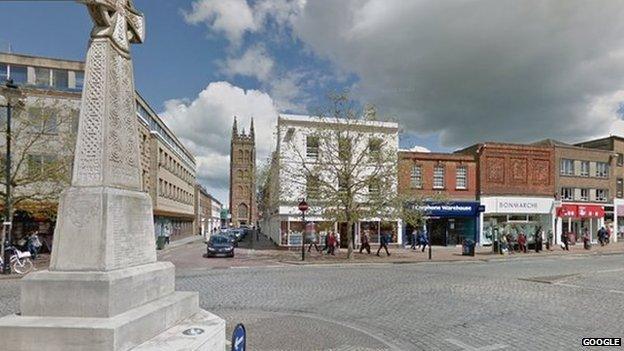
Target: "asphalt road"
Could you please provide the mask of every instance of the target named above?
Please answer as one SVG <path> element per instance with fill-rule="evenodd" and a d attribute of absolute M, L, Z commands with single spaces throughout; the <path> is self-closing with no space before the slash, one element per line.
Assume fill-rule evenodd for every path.
<path fill-rule="evenodd" d="M 199 291 L 202 307 L 227 319 L 229 333 L 236 323 L 243 322 L 248 330 L 248 350 L 467 350 L 471 351 L 514 350 L 581 350 L 581 337 L 624 337 L 624 255 L 609 256 L 533 258 L 498 262 L 338 265 L 215 269 L 177 276 L 177 289 Z M 16 281 L 0 281 L 0 315 L 16 312 L 18 290 Z"/>

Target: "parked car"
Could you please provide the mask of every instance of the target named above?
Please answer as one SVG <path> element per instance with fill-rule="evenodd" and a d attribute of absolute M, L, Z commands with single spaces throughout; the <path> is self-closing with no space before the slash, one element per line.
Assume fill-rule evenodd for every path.
<path fill-rule="evenodd" d="M 223 235 L 214 235 L 206 242 L 207 246 L 207 257 L 214 257 L 219 256 L 234 257 L 234 246 L 235 246 L 230 237 Z"/>
<path fill-rule="evenodd" d="M 239 240 L 237 235 L 236 232 L 235 232 L 231 230 L 226 230 L 228 231 L 220 231 L 218 235 L 227 237 L 229 239 L 233 246 L 238 246 L 238 242 Z"/>

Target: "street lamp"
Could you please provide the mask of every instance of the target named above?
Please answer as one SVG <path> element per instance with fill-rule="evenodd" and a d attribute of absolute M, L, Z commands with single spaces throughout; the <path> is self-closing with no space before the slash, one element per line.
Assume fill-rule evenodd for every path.
<path fill-rule="evenodd" d="M 6 248 L 10 246 L 11 240 L 12 212 L 11 203 L 11 126 L 12 108 L 21 104 L 19 99 L 22 95 L 22 93 L 18 86 L 14 84 L 12 79 L 8 79 L 3 86 L 0 86 L 0 93 L 6 100 L 7 115 L 6 128 L 6 148 L 5 181 L 6 185 L 5 190 L 6 194 L 5 199 L 5 216 L 3 224 L 4 232 L 4 242 L 2 246 L 3 256 L 4 260 L 3 265 L 3 274 L 10 274 L 10 252 Z"/>
<path fill-rule="evenodd" d="M 306 199 L 302 199 L 298 206 L 298 207 L 302 214 L 302 219 L 304 227 L 304 231 L 303 229 L 302 234 L 301 253 L 302 261 L 305 261 L 305 230 L 306 226 L 305 217 L 305 212 L 310 208 L 305 200 Z"/>

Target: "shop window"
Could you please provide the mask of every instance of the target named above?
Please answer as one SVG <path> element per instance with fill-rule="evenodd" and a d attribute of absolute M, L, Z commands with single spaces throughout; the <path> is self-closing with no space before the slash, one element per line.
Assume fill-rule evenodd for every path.
<path fill-rule="evenodd" d="M 433 188 L 436 189 L 444 189 L 445 182 L 444 181 L 444 166 L 440 165 L 438 165 L 434 167 L 434 171 Z"/>
<path fill-rule="evenodd" d="M 596 192 L 596 201 L 602 202 L 606 202 L 608 199 L 608 190 L 606 189 L 597 189 Z"/>
<path fill-rule="evenodd" d="M 563 159 L 561 160 L 560 169 L 560 174 L 563 175 L 574 175 L 574 161 L 572 160 L 567 159 Z"/>
<path fill-rule="evenodd" d="M 596 177 L 601 178 L 608 178 L 609 172 L 609 164 L 604 162 L 597 162 L 596 165 Z"/>
<path fill-rule="evenodd" d="M 580 176 L 585 177 L 589 177 L 590 171 L 590 166 L 588 161 L 581 161 L 580 164 Z"/>
<path fill-rule="evenodd" d="M 574 198 L 574 189 L 572 188 L 561 188 L 561 200 L 567 201 L 568 200 L 573 200 Z"/>
<path fill-rule="evenodd" d="M 465 166 L 458 166 L 456 170 L 456 189 L 464 190 L 467 189 L 467 167 Z"/>
<path fill-rule="evenodd" d="M 411 179 L 410 177 L 411 185 L 414 188 L 422 188 L 422 166 L 420 165 L 413 165 L 411 173 Z"/>
<path fill-rule="evenodd" d="M 312 159 L 317 159 L 319 154 L 319 138 L 316 136 L 307 136 L 306 139 L 306 157 Z"/>

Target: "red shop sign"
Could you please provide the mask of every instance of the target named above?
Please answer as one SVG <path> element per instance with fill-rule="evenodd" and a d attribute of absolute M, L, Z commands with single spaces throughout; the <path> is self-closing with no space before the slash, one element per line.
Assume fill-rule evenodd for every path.
<path fill-rule="evenodd" d="M 578 209 L 576 205 L 565 205 L 566 204 L 563 205 L 557 209 L 557 216 L 560 217 L 577 217 L 578 215 Z"/>
<path fill-rule="evenodd" d="M 563 217 L 586 218 L 602 218 L 605 214 L 603 206 L 591 205 L 567 205 L 565 204 L 557 209 L 557 213 L 558 217 Z"/>

